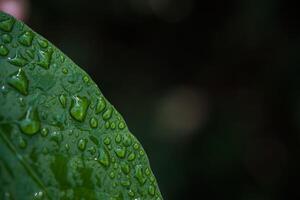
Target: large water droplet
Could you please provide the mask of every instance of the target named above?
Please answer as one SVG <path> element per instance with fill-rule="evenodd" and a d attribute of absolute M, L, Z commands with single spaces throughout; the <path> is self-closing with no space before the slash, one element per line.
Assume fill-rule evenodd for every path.
<path fill-rule="evenodd" d="M 106 106 L 106 102 L 104 98 L 102 97 L 101 96 L 98 100 L 96 107 L 96 112 L 95 110 L 96 114 L 97 114 L 103 111 Z"/>
<path fill-rule="evenodd" d="M 101 164 L 105 167 L 108 167 L 110 163 L 109 158 L 108 152 L 104 149 L 103 148 L 99 148 L 99 159 L 98 159 L 100 163 Z"/>
<path fill-rule="evenodd" d="M 116 155 L 120 158 L 124 158 L 126 154 L 126 149 L 124 148 L 116 148 L 115 151 Z"/>
<path fill-rule="evenodd" d="M 38 53 L 38 60 L 37 64 L 42 67 L 46 69 L 49 69 L 50 64 L 53 52 L 53 51 L 51 48 L 45 51 L 40 50 Z"/>
<path fill-rule="evenodd" d="M 30 107 L 29 107 L 24 118 L 20 121 L 19 125 L 22 132 L 28 135 L 33 135 L 37 133 L 39 131 L 40 127 L 40 122 L 38 114 L 37 109 Z"/>
<path fill-rule="evenodd" d="M 85 139 L 80 139 L 78 142 L 78 148 L 82 151 L 84 151 L 86 147 L 87 140 Z"/>
<path fill-rule="evenodd" d="M 4 20 L 0 22 L 0 28 L 2 31 L 9 32 L 11 31 L 15 22 L 15 21 L 14 19 L 10 17 L 10 18 Z"/>
<path fill-rule="evenodd" d="M 8 55 L 9 51 L 4 45 L 0 45 L 0 54 L 1 56 L 5 56 Z"/>
<path fill-rule="evenodd" d="M 105 121 L 111 118 L 113 110 L 112 108 L 108 108 L 103 114 L 102 116 Z"/>
<path fill-rule="evenodd" d="M 24 71 L 20 68 L 19 70 L 11 75 L 8 80 L 8 84 L 10 85 L 20 92 L 21 94 L 26 95 L 28 94 L 28 80 L 26 75 Z"/>
<path fill-rule="evenodd" d="M 135 177 L 141 185 L 145 183 L 146 182 L 146 178 L 144 177 L 143 172 L 142 165 L 136 165 L 135 170 Z"/>
<path fill-rule="evenodd" d="M 90 120 L 90 126 L 93 128 L 97 128 L 98 124 L 98 122 L 96 118 L 94 117 L 93 116 Z"/>
<path fill-rule="evenodd" d="M 22 56 L 20 52 L 17 52 L 15 56 L 12 58 L 8 58 L 8 62 L 12 64 L 13 65 L 20 67 L 23 67 L 28 64 L 28 60 Z"/>
<path fill-rule="evenodd" d="M 19 36 L 19 40 L 18 38 L 19 43 L 25 46 L 29 46 L 33 43 L 32 42 L 34 35 L 31 31 L 27 31 L 25 32 Z"/>
<path fill-rule="evenodd" d="M 78 121 L 83 122 L 86 116 L 87 110 L 89 106 L 90 102 L 86 97 L 74 96 L 73 99 L 70 111 L 71 116 Z"/>
<path fill-rule="evenodd" d="M 122 186 L 127 187 L 131 185 L 131 184 L 130 180 L 126 179 L 127 180 L 122 180 L 121 183 Z"/>

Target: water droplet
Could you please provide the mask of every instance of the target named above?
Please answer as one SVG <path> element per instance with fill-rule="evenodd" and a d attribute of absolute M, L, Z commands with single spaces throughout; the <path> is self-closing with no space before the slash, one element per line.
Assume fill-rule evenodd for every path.
<path fill-rule="evenodd" d="M 124 138 L 123 142 L 124 146 L 129 147 L 132 143 L 132 141 L 129 135 L 125 135 Z"/>
<path fill-rule="evenodd" d="M 2 31 L 9 32 L 11 31 L 15 22 L 15 21 L 12 17 L 8 17 L 10 18 L 4 20 L 0 22 L 0 28 Z"/>
<path fill-rule="evenodd" d="M 19 125 L 22 132 L 28 135 L 33 135 L 39 131 L 40 127 L 40 122 L 38 114 L 37 109 L 30 107 L 29 107 L 26 113 L 24 118 L 20 121 Z"/>
<path fill-rule="evenodd" d="M 42 128 L 41 130 L 41 134 L 44 138 L 45 137 L 47 136 L 49 131 L 48 130 L 47 128 Z"/>
<path fill-rule="evenodd" d="M 60 59 L 63 64 L 65 60 L 65 57 L 62 55 L 60 55 Z"/>
<path fill-rule="evenodd" d="M 120 158 L 124 158 L 126 154 L 126 152 L 125 148 L 116 148 L 115 151 L 116 155 Z"/>
<path fill-rule="evenodd" d="M 85 139 L 80 139 L 78 142 L 78 148 L 82 151 L 84 151 L 86 147 L 87 140 Z"/>
<path fill-rule="evenodd" d="M 96 147 L 94 146 L 90 147 L 88 150 L 93 156 L 96 152 Z"/>
<path fill-rule="evenodd" d="M 139 149 L 139 144 L 137 143 L 136 142 L 133 146 L 134 149 L 137 150 Z"/>
<path fill-rule="evenodd" d="M 105 137 L 104 141 L 103 141 L 105 145 L 109 145 L 110 143 L 111 142 L 109 137 Z"/>
<path fill-rule="evenodd" d="M 97 128 L 98 124 L 98 122 L 96 118 L 94 117 L 93 116 L 90 120 L 90 126 L 93 128 Z"/>
<path fill-rule="evenodd" d="M 44 197 L 44 193 L 41 191 L 37 192 L 34 194 L 33 200 L 42 200 Z"/>
<path fill-rule="evenodd" d="M 151 176 L 150 179 L 151 182 L 154 182 L 155 180 L 154 176 Z"/>
<path fill-rule="evenodd" d="M 88 108 L 90 103 L 88 99 L 86 97 L 74 96 L 73 99 L 70 111 L 71 116 L 76 120 L 82 122 L 84 121 L 87 111 Z"/>
<path fill-rule="evenodd" d="M 0 45 L 0 54 L 1 56 L 5 56 L 8 55 L 9 51 L 4 45 Z"/>
<path fill-rule="evenodd" d="M 111 122 L 110 125 L 110 127 L 113 131 L 116 127 L 116 126 L 115 122 Z"/>
<path fill-rule="evenodd" d="M 32 59 L 34 59 L 34 54 L 35 56 L 34 52 L 35 54 L 34 50 L 30 49 L 28 49 L 25 51 L 28 56 Z M 33 66 L 34 68 L 34 65 Z"/>
<path fill-rule="evenodd" d="M 48 46 L 48 42 L 46 40 L 42 39 L 38 39 L 37 41 L 40 47 L 45 48 L 49 47 Z"/>
<path fill-rule="evenodd" d="M 11 35 L 7 34 L 3 34 L 2 37 L 3 42 L 5 43 L 9 43 L 13 40 L 12 39 Z"/>
<path fill-rule="evenodd" d="M 99 158 L 98 160 L 100 163 L 101 164 L 105 167 L 108 167 L 110 163 L 109 158 L 108 152 L 104 149 L 103 148 L 99 148 Z"/>
<path fill-rule="evenodd" d="M 149 168 L 148 167 L 145 169 L 145 173 L 148 177 L 151 173 L 151 172 Z"/>
<path fill-rule="evenodd" d="M 106 106 L 106 102 L 104 98 L 102 97 L 101 96 L 98 100 L 96 107 L 96 114 L 97 114 L 103 111 Z"/>
<path fill-rule="evenodd" d="M 53 52 L 53 50 L 51 49 L 49 49 L 45 51 L 40 50 L 38 53 L 38 60 L 37 64 L 42 67 L 46 69 L 49 69 L 50 64 Z"/>
<path fill-rule="evenodd" d="M 108 120 L 105 124 L 105 128 L 108 129 L 110 128 L 110 124 Z"/>
<path fill-rule="evenodd" d="M 135 170 L 135 177 L 142 186 L 146 181 L 146 179 L 143 174 L 142 165 L 136 165 Z"/>
<path fill-rule="evenodd" d="M 128 157 L 128 161 L 133 161 L 135 158 L 136 157 L 134 153 L 132 153 L 134 152 L 130 153 Z"/>
<path fill-rule="evenodd" d="M 19 70 L 11 75 L 8 80 L 8 84 L 10 85 L 20 92 L 21 94 L 26 95 L 28 94 L 28 80 L 26 75 L 24 71 L 20 68 Z"/>
<path fill-rule="evenodd" d="M 139 154 L 142 156 L 145 154 L 143 150 L 140 150 Z"/>
<path fill-rule="evenodd" d="M 110 172 L 109 176 L 110 176 L 111 179 L 114 179 L 115 177 L 115 173 L 114 172 Z"/>
<path fill-rule="evenodd" d="M 59 100 L 63 108 L 67 107 L 66 106 L 66 104 L 67 98 L 65 94 L 63 94 L 59 96 Z"/>
<path fill-rule="evenodd" d="M 28 64 L 28 60 L 21 55 L 20 52 L 17 52 L 15 56 L 12 58 L 8 58 L 8 62 L 13 65 L 20 67 L 23 67 Z"/>
<path fill-rule="evenodd" d="M 148 187 L 148 193 L 152 196 L 156 195 L 155 194 L 155 187 L 151 185 Z"/>
<path fill-rule="evenodd" d="M 83 78 L 82 78 L 84 82 L 84 83 L 88 83 L 89 81 L 89 77 L 87 76 L 83 76 Z"/>
<path fill-rule="evenodd" d="M 19 36 L 19 40 L 18 38 L 19 43 L 25 46 L 29 46 L 33 43 L 32 42 L 34 35 L 31 31 L 27 31 L 25 32 Z"/>
<path fill-rule="evenodd" d="M 68 74 L 68 69 L 67 68 L 63 68 L 62 71 L 64 74 Z"/>
<path fill-rule="evenodd" d="M 115 141 L 116 143 L 120 143 L 122 139 L 122 136 L 119 134 L 117 134 L 116 138 L 115 136 Z"/>
<path fill-rule="evenodd" d="M 119 129 L 121 129 L 121 130 L 125 128 L 125 123 L 123 122 L 119 122 L 119 126 L 118 124 Z"/>
<path fill-rule="evenodd" d="M 65 148 L 68 152 L 70 150 L 70 146 L 67 142 L 65 145 Z"/>
<path fill-rule="evenodd" d="M 135 195 L 135 193 L 130 189 L 128 192 L 128 194 L 130 197 L 134 197 Z"/>
<path fill-rule="evenodd" d="M 121 183 L 122 186 L 127 187 L 131 185 L 131 182 L 128 180 L 122 180 Z"/>
<path fill-rule="evenodd" d="M 111 109 L 113 108 L 108 108 L 103 114 L 102 116 L 105 121 L 106 121 L 111 118 L 113 110 Z"/>
<path fill-rule="evenodd" d="M 121 170 L 124 172 L 122 173 L 129 174 L 130 170 L 130 168 L 128 164 L 124 163 L 121 164 Z"/>
<path fill-rule="evenodd" d="M 23 149 L 25 149 L 27 147 L 27 143 L 26 140 L 25 140 L 21 137 L 19 141 L 19 147 Z"/>
<path fill-rule="evenodd" d="M 62 136 L 61 132 L 57 131 L 53 131 L 55 132 L 52 132 L 50 136 L 52 141 L 54 141 L 58 144 L 60 144 L 63 140 L 63 134 Z"/>
<path fill-rule="evenodd" d="M 20 97 L 19 99 L 19 103 L 21 107 L 24 107 L 26 104 L 24 98 Z"/>

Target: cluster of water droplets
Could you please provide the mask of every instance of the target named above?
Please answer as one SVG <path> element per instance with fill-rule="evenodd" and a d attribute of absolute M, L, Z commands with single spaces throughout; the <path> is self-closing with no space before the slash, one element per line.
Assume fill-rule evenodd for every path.
<path fill-rule="evenodd" d="M 29 30 L 22 30 L 17 38 L 13 38 L 10 33 L 13 29 L 15 22 L 14 18 L 9 18 L 0 22 L 0 29 L 3 33 L 0 41 L 0 59 L 6 58 L 8 63 L 16 68 L 14 72 L 8 75 L 7 84 L 20 94 L 20 105 L 28 107 L 18 122 L 19 129 L 27 137 L 19 137 L 18 145 L 20 149 L 26 149 L 28 145 L 27 141 L 38 133 L 43 140 L 47 138 L 55 143 L 59 146 L 63 146 L 67 152 L 74 151 L 74 145 L 81 154 L 88 152 L 91 156 L 93 161 L 99 164 L 111 180 L 114 188 L 125 188 L 129 197 L 135 199 L 144 198 L 149 195 L 153 199 L 160 200 L 159 193 L 156 188 L 155 179 L 151 171 L 147 166 L 148 162 L 143 149 L 137 141 L 129 132 L 124 121 L 114 108 L 106 100 L 102 95 L 92 98 L 87 94 L 71 94 L 67 92 L 63 92 L 57 95 L 56 100 L 61 109 L 68 113 L 69 118 L 61 120 L 63 124 L 66 120 L 69 125 L 81 123 L 85 128 L 88 124 L 87 134 L 82 134 L 80 130 L 76 131 L 70 130 L 69 134 L 60 130 L 54 129 L 48 124 L 43 124 L 41 118 L 45 115 L 45 122 L 47 118 L 47 113 L 39 113 L 40 109 L 38 104 L 26 105 L 24 100 L 29 94 L 31 90 L 30 73 L 37 66 L 44 70 L 49 70 L 52 65 L 61 69 L 61 73 L 68 79 L 68 84 L 74 84 L 77 80 L 70 75 L 71 68 L 65 63 L 65 57 L 59 54 L 57 60 L 53 61 L 54 53 L 53 48 L 46 40 L 42 39 L 33 32 Z M 91 82 L 90 78 L 86 75 L 82 75 L 82 82 L 89 87 Z M 43 191 L 40 191 L 34 194 L 34 199 L 41 199 L 45 196 Z M 48 155 L 50 147 L 44 146 L 43 149 L 44 155 Z M 69 142 L 64 143 L 64 138 L 76 138 Z M 9 51 L 13 48 L 17 49 L 13 52 Z M 102 133 L 95 136 L 97 131 Z M 141 186 L 143 190 L 137 188 Z M 63 129 L 64 125 L 59 128 Z"/>

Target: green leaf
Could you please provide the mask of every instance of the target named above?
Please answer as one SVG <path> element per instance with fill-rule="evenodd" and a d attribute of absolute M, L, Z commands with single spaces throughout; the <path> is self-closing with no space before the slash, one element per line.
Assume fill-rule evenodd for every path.
<path fill-rule="evenodd" d="M 72 200 L 76 199 L 125 200 L 129 199 L 142 200 L 153 199 L 158 200 L 162 199 L 156 180 L 150 168 L 148 159 L 142 146 L 130 132 L 121 116 L 102 94 L 97 86 L 86 73 L 52 44 L 36 33 L 23 23 L 0 11 L 0 199 L 68 199 Z"/>

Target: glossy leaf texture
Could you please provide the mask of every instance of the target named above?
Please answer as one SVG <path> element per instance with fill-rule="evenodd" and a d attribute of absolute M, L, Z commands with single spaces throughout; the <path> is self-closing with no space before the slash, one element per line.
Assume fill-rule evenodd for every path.
<path fill-rule="evenodd" d="M 156 180 L 150 168 L 147 156 L 141 145 L 128 129 L 124 120 L 116 110 L 105 98 L 97 86 L 89 76 L 51 43 L 36 33 L 23 23 L 0 11 L 0 199 L 50 199 L 91 200 L 95 199 L 106 200 L 146 200 L 151 199 L 158 200 L 162 199 Z"/>

